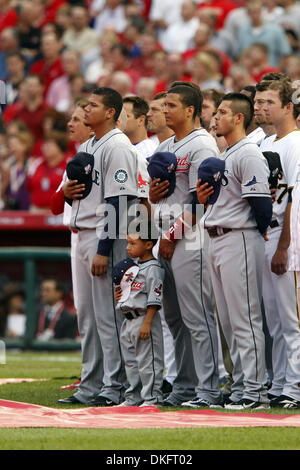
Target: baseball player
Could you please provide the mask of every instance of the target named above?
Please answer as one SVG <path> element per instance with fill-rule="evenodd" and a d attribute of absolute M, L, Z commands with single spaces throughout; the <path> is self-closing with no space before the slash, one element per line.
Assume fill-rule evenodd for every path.
<path fill-rule="evenodd" d="M 296 117 L 292 97 L 294 91 L 289 80 L 277 80 L 275 81 L 263 81 L 256 86 L 265 100 L 263 109 L 269 122 L 275 126 L 276 134 L 265 139 L 261 145 L 262 151 L 270 151 L 279 153 L 282 169 L 276 193 L 276 200 L 273 205 L 273 214 L 272 221 L 268 230 L 268 240 L 265 244 L 265 263 L 263 277 L 263 295 L 267 322 L 270 334 L 273 340 L 272 355 L 273 374 L 272 385 L 269 394 L 271 401 L 271 406 L 278 406 L 291 409 L 300 407 L 300 363 L 295 359 L 300 347 L 300 334 L 294 274 L 287 271 L 289 254 L 290 232 L 290 214 L 292 202 L 292 189 L 296 182 L 297 170 L 300 160 L 299 153 L 300 133 L 296 126 Z"/>
<path fill-rule="evenodd" d="M 135 145 L 138 151 L 147 158 L 151 156 L 154 152 L 156 147 L 155 143 L 148 137 L 147 132 L 147 114 L 149 110 L 149 106 L 147 102 L 143 99 L 137 96 L 128 96 L 123 99 L 123 104 L 127 114 L 127 123 L 124 132 L 128 137 L 133 145 Z"/>
<path fill-rule="evenodd" d="M 137 197 L 138 189 L 138 155 L 128 139 L 115 125 L 123 106 L 121 94 L 110 88 L 105 87 L 94 90 L 88 99 L 88 105 L 85 109 L 85 124 L 93 130 L 95 136 L 79 147 L 82 159 L 76 162 L 81 164 L 86 173 L 86 181 L 90 182 L 89 191 L 85 198 L 73 199 L 72 206 L 71 227 L 78 231 L 78 241 L 76 249 L 76 270 L 78 285 L 77 307 L 79 321 L 78 325 L 82 343 L 83 358 L 81 383 L 77 392 L 61 403 L 83 403 L 93 406 L 112 406 L 120 403 L 123 399 L 124 388 L 126 379 L 120 345 L 120 328 L 123 317 L 115 311 L 111 273 L 112 265 L 126 256 L 126 240 L 116 237 L 123 222 L 122 216 L 127 216 L 127 205 Z M 113 220 L 106 218 L 107 210 L 113 207 Z M 99 372 L 103 360 L 104 378 L 102 382 Z M 112 225 L 116 230 L 114 234 L 111 229 Z M 75 163 L 73 158 L 69 164 Z M 84 164 L 84 156 L 87 160 Z"/>
<path fill-rule="evenodd" d="M 195 121 L 201 111 L 202 97 L 201 93 L 191 86 L 179 85 L 169 89 L 165 102 L 165 111 L 166 123 L 174 132 L 174 136 L 161 143 L 156 152 L 170 152 L 175 154 L 177 158 L 176 181 L 174 192 L 167 198 L 169 182 L 166 180 L 161 182 L 156 178 L 151 181 L 149 192 L 150 201 L 155 205 L 155 215 L 159 222 L 162 234 L 159 247 L 160 262 L 165 270 L 165 281 L 163 307 L 166 319 L 174 339 L 177 376 L 173 384 L 173 390 L 163 403 L 167 406 L 178 406 L 185 403 L 193 407 L 207 406 L 212 403 L 217 403 L 220 399 L 216 324 L 214 314 L 213 295 L 206 256 L 206 250 L 199 224 L 194 225 L 197 240 L 194 246 L 189 245 L 193 230 L 189 221 L 190 228 L 184 229 L 185 219 L 196 219 L 192 213 L 195 207 L 196 193 L 197 170 L 201 161 L 208 156 L 217 156 L 219 152 L 214 139 L 203 129 L 196 129 Z M 190 205 L 190 211 L 185 211 L 185 205 Z"/>
<path fill-rule="evenodd" d="M 162 391 L 164 359 L 162 326 L 158 311 L 161 307 L 164 273 L 158 261 L 153 257 L 152 250 L 156 240 L 141 238 L 139 234 L 134 233 L 127 236 L 127 251 L 130 257 L 136 260 L 138 272 L 129 279 L 129 270 L 125 271 L 126 281 L 130 286 L 125 298 L 121 286 L 117 292 L 120 296 L 115 298 L 120 300 L 115 308 L 120 309 L 124 317 L 121 332 L 121 344 L 129 386 L 125 393 L 125 400 L 120 406 L 144 406 L 162 403 L 163 397 Z M 120 270 L 121 262 L 114 269 L 113 273 Z M 114 281 L 116 276 L 113 276 Z"/>
<path fill-rule="evenodd" d="M 233 382 L 230 396 L 224 404 L 228 409 L 263 408 L 270 407 L 265 384 L 265 368 L 264 337 L 262 329 L 261 290 L 264 249 L 264 235 L 271 219 L 272 205 L 268 181 L 269 173 L 267 163 L 258 146 L 247 139 L 245 131 L 253 115 L 253 107 L 249 98 L 242 94 L 232 93 L 224 96 L 216 114 L 216 132 L 225 137 L 228 147 L 221 157 L 224 167 L 223 171 L 212 169 L 212 176 L 216 181 L 222 174 L 224 181 L 218 186 L 219 196 L 210 203 L 209 198 L 215 192 L 214 187 L 199 179 L 197 186 L 198 201 L 202 204 L 209 203 L 202 220 L 210 238 L 209 256 L 211 264 L 212 281 L 218 312 L 223 332 L 230 350 L 233 366 Z"/>
<path fill-rule="evenodd" d="M 147 128 L 148 131 L 154 134 L 150 139 L 156 139 L 157 144 L 155 148 L 161 143 L 172 136 L 175 133 L 167 126 L 164 111 L 165 99 L 167 95 L 167 92 L 162 92 L 155 95 L 149 105 L 149 110 L 147 114 L 148 121 Z M 176 367 L 174 347 L 173 338 L 165 319 L 163 308 L 159 309 L 163 329 L 164 343 L 165 378 L 163 388 L 167 395 L 171 392 L 173 382 L 177 374 Z M 158 249 L 159 243 L 156 244 L 152 252 L 157 259 L 158 253 Z"/>

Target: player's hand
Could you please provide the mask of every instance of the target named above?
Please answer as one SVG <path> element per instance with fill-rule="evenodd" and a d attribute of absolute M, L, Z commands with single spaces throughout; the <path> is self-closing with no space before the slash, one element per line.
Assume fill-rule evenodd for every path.
<path fill-rule="evenodd" d="M 262 233 L 262 235 L 265 241 L 269 241 L 269 239 L 266 231 L 263 235 Z"/>
<path fill-rule="evenodd" d="M 288 250 L 286 249 L 278 248 L 273 256 L 271 263 L 271 271 L 277 275 L 281 275 L 287 272 L 288 254 Z"/>
<path fill-rule="evenodd" d="M 156 179 L 151 180 L 149 187 L 149 198 L 152 203 L 157 203 L 167 195 L 169 187 L 170 184 L 168 180 L 161 181 L 159 178 L 154 178 Z"/>
<path fill-rule="evenodd" d="M 116 302 L 118 302 L 120 299 L 122 295 L 122 290 L 120 286 L 119 285 L 114 287 L 114 297 Z"/>
<path fill-rule="evenodd" d="M 63 186 L 63 192 L 66 198 L 71 199 L 80 199 L 85 188 L 85 184 L 78 184 L 78 180 L 71 180 L 66 182 Z"/>
<path fill-rule="evenodd" d="M 197 194 L 197 198 L 199 203 L 201 204 L 205 204 L 210 195 L 214 194 L 214 190 L 213 186 L 209 186 L 208 183 L 201 183 L 201 179 L 199 179 L 197 183 L 197 189 L 196 187 Z"/>
<path fill-rule="evenodd" d="M 159 253 L 164 259 L 168 260 L 172 258 L 175 248 L 175 243 L 166 239 L 162 238 L 161 239 L 159 245 Z"/>
<path fill-rule="evenodd" d="M 96 254 L 94 258 L 92 263 L 91 272 L 93 276 L 101 276 L 106 274 L 109 260 L 109 257 L 97 254 Z"/>
<path fill-rule="evenodd" d="M 276 188 L 271 188 L 270 186 L 270 192 L 272 201 L 272 205 L 276 200 L 276 190 L 277 192 Z"/>
<path fill-rule="evenodd" d="M 151 325 L 149 324 L 144 322 L 142 326 L 141 327 L 139 334 L 139 339 L 144 340 L 150 339 L 148 338 L 150 337 Z"/>

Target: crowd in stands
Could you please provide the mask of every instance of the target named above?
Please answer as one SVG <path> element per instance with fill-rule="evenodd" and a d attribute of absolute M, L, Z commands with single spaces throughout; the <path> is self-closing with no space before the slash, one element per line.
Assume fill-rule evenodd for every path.
<path fill-rule="evenodd" d="M 95 86 L 109 86 L 119 91 L 123 97 L 135 94 L 149 102 L 155 94 L 167 90 L 174 81 L 181 80 L 195 82 L 202 90 L 213 89 L 223 92 L 239 91 L 245 87 L 257 83 L 266 72 L 278 71 L 288 74 L 292 81 L 300 80 L 300 2 L 291 0 L 106 0 L 0 0 L 0 97 L 1 105 L 0 126 L 0 210 L 49 211 L 50 196 L 59 184 L 68 159 L 72 157 L 76 148 L 67 131 L 67 124 L 77 99 L 86 97 Z"/>

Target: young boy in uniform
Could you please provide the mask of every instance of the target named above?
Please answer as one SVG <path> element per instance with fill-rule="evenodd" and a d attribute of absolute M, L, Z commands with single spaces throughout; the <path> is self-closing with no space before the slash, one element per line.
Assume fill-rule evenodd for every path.
<path fill-rule="evenodd" d="M 116 308 L 121 310 L 124 316 L 124 321 L 121 328 L 121 347 L 124 359 L 127 378 L 129 385 L 125 393 L 125 401 L 120 406 L 144 406 L 162 403 L 163 397 L 162 389 L 163 379 L 164 356 L 163 343 L 163 335 L 160 316 L 157 312 L 161 307 L 164 272 L 159 262 L 153 257 L 152 250 L 156 241 L 149 238 L 143 240 L 140 234 L 127 234 L 127 251 L 130 258 L 119 263 L 114 267 L 113 278 L 115 285 L 115 298 L 117 302 Z"/>

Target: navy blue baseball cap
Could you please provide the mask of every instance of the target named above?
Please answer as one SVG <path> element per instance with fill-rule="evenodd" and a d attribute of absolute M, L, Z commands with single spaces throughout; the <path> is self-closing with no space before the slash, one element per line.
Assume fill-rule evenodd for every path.
<path fill-rule="evenodd" d="M 85 188 L 82 194 L 82 199 L 88 196 L 92 188 L 92 174 L 94 166 L 94 155 L 84 152 L 78 152 L 68 163 L 66 168 L 66 172 L 69 180 L 77 180 L 79 184 L 85 184 Z"/>
<path fill-rule="evenodd" d="M 112 274 L 113 283 L 117 286 L 120 286 L 122 291 L 122 296 L 119 302 L 124 302 L 129 297 L 132 283 L 136 277 L 139 271 L 139 266 L 134 262 L 132 258 L 126 258 L 118 263 L 113 267 Z"/>
<path fill-rule="evenodd" d="M 227 185 L 228 181 L 225 175 L 225 161 L 221 159 L 213 157 L 211 157 L 202 161 L 198 169 L 198 179 L 201 179 L 201 183 L 207 183 L 214 188 L 214 192 L 208 199 L 208 204 L 214 204 L 218 198 L 222 184 Z"/>
<path fill-rule="evenodd" d="M 158 178 L 162 181 L 168 180 L 170 183 L 166 197 L 170 196 L 174 191 L 176 183 L 176 178 L 177 158 L 174 153 L 166 152 L 156 152 L 150 157 L 147 169 L 151 179 Z"/>

